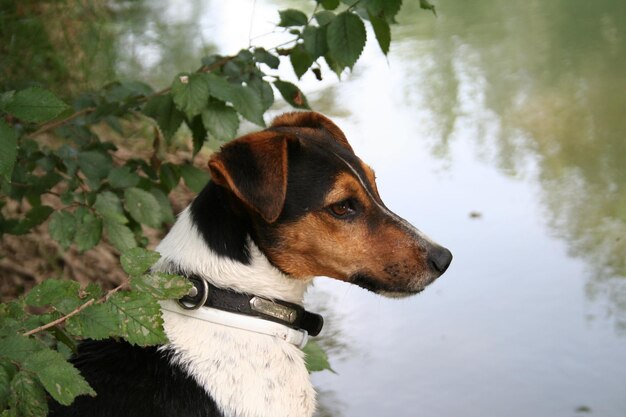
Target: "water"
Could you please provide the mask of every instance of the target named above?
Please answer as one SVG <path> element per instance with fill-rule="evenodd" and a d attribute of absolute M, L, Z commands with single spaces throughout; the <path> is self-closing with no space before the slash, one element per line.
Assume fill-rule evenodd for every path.
<path fill-rule="evenodd" d="M 320 416 L 535 417 L 626 415 L 626 98 L 626 3 L 619 1 L 554 0 L 514 2 L 502 0 L 467 2 L 439 0 L 437 19 L 407 0 L 387 61 L 372 41 L 353 74 L 346 75 L 340 84 L 328 70 L 320 84 L 309 74 L 301 81 L 313 107 L 328 114 L 343 128 L 358 154 L 376 170 L 381 193 L 388 206 L 454 252 L 455 258 L 448 272 L 418 297 L 392 301 L 326 278 L 319 278 L 307 301 L 325 312 L 328 324 L 321 341 L 329 350 L 335 374 L 326 371 L 312 376 L 320 394 Z M 177 71 L 194 69 L 202 52 L 233 53 L 248 44 L 249 37 L 266 32 L 277 8 L 301 6 L 303 2 L 274 1 L 182 2 L 151 1 L 140 24 L 119 22 L 120 72 L 165 85 Z M 256 43 L 273 45 L 273 35 L 255 39 Z M 273 114 L 287 109 L 277 104 Z"/>

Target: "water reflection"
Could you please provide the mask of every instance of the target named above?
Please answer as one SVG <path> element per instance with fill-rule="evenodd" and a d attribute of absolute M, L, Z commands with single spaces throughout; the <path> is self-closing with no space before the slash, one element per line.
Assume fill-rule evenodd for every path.
<path fill-rule="evenodd" d="M 555 235 L 568 242 L 571 255 L 585 259 L 591 268 L 588 293 L 593 300 L 604 294 L 620 328 L 626 329 L 625 288 L 626 264 L 626 120 L 623 113 L 626 108 L 626 2 L 608 0 L 593 2 L 578 0 L 512 2 L 500 0 L 485 0 L 478 2 L 440 1 L 440 17 L 434 22 L 416 14 L 418 24 L 399 26 L 396 36 L 403 39 L 402 51 L 418 62 L 407 75 L 430 107 L 433 123 L 440 140 L 433 148 L 435 153 L 445 157 L 452 139 L 468 140 L 467 136 L 454 135 L 455 130 L 462 122 L 473 124 L 478 152 L 491 156 L 500 169 L 509 175 L 531 176 L 540 182 L 547 221 Z M 529 167 L 528 160 L 537 161 Z"/>

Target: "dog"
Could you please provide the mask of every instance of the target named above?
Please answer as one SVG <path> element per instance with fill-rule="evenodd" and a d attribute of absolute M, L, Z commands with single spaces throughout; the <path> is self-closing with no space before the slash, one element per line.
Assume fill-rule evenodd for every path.
<path fill-rule="evenodd" d="M 416 294 L 446 271 L 452 259 L 450 251 L 435 243 L 385 206 L 377 189 L 373 170 L 355 155 L 343 132 L 325 116 L 314 112 L 295 112 L 278 116 L 268 129 L 239 138 L 223 146 L 209 161 L 211 181 L 184 211 L 156 249 L 162 256 L 152 270 L 186 275 L 195 286 L 183 300 L 162 302 L 162 315 L 169 342 L 166 346 L 143 348 L 113 340 L 83 342 L 73 362 L 98 394 L 95 398 L 80 396 L 70 407 L 52 406 L 50 415 L 57 417 L 151 416 L 156 417 L 311 417 L 315 411 L 315 395 L 300 348 L 308 335 L 320 333 L 322 318 L 301 308 L 303 297 L 314 276 L 326 276 L 351 283 L 387 297 L 402 297 Z"/>

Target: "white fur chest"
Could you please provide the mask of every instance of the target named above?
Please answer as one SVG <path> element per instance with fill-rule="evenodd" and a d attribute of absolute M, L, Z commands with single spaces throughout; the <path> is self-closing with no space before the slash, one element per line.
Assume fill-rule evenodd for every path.
<path fill-rule="evenodd" d="M 226 417 L 311 417 L 315 409 L 315 394 L 304 363 L 302 351 L 295 346 L 274 337 L 214 324 L 167 311 L 163 311 L 165 329 L 171 343 L 164 348 L 173 351 L 173 362 L 183 367 L 214 399 Z"/>

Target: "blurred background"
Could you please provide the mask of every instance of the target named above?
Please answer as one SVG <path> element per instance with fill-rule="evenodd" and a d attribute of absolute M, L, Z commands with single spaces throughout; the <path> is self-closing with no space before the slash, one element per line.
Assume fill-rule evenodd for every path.
<path fill-rule="evenodd" d="M 308 72 L 299 83 L 313 109 L 327 114 L 344 130 L 358 155 L 376 169 L 380 193 L 389 207 L 453 252 L 455 258 L 448 272 L 419 296 L 400 300 L 383 299 L 364 290 L 320 277 L 306 298 L 308 307 L 325 313 L 327 326 L 321 337 L 336 375 L 327 371 L 312 375 L 319 393 L 319 416 L 338 417 L 420 416 L 431 417 L 493 417 L 626 416 L 626 352 L 626 2 L 620 0 L 436 1 L 437 16 L 420 9 L 417 0 L 405 0 L 392 34 L 391 53 L 385 59 L 369 32 L 367 47 L 352 73 L 343 74 L 341 81 L 324 67 L 322 82 Z M 274 32 L 278 9 L 315 7 L 313 1 L 116 0 L 1 1 L 0 88 L 16 90 L 36 80 L 65 98 L 117 79 L 139 79 L 158 89 L 168 86 L 176 72 L 196 70 L 201 57 L 211 53 L 231 54 L 248 45 L 277 46 L 282 35 Z M 290 108 L 278 102 L 270 112 L 276 115 Z M 298 81 L 287 69 L 280 77 Z"/>

